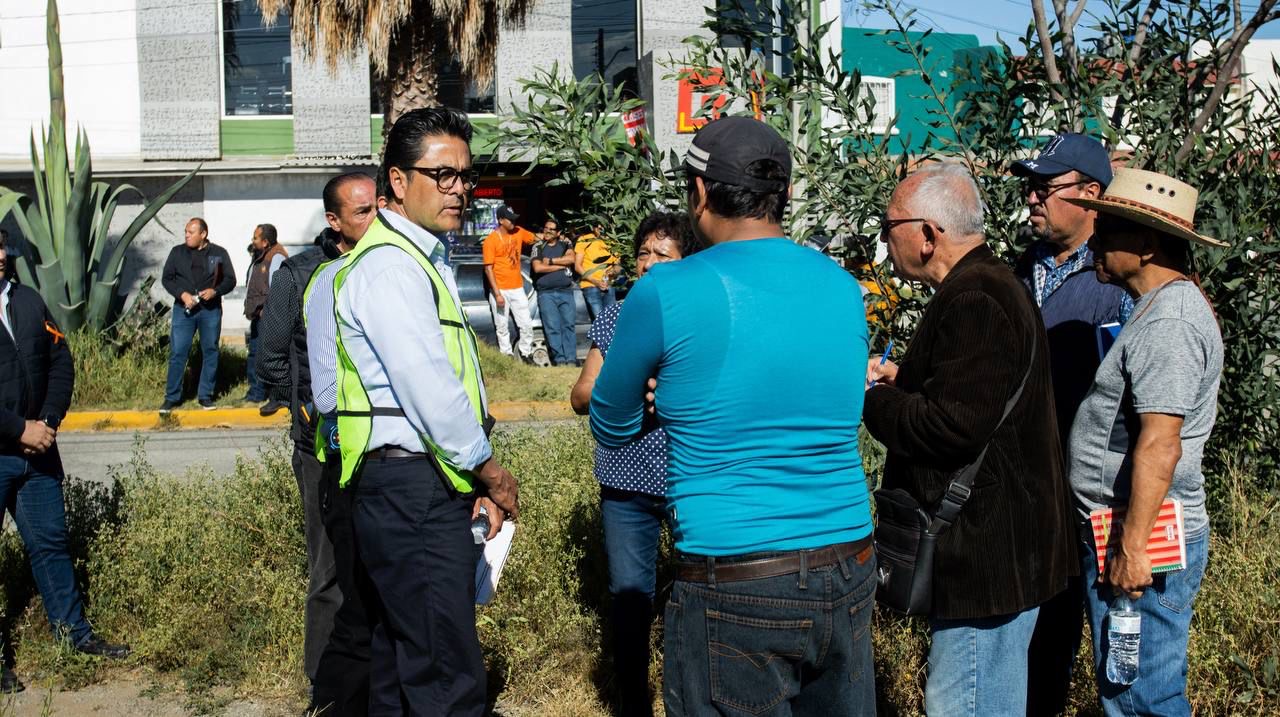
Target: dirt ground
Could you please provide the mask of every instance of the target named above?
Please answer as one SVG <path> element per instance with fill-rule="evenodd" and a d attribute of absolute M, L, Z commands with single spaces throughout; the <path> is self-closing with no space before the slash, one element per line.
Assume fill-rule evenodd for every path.
<path fill-rule="evenodd" d="M 282 717 L 302 714 L 302 707 L 283 701 L 237 700 L 231 694 L 220 695 L 216 694 L 197 705 L 189 704 L 185 696 L 157 686 L 140 674 L 118 674 L 106 682 L 89 686 L 79 690 L 69 691 L 28 682 L 26 690 L 17 694 L 0 696 L 0 717 L 43 717 L 47 715 L 59 717 L 181 717 L 210 712 L 228 717 Z"/>

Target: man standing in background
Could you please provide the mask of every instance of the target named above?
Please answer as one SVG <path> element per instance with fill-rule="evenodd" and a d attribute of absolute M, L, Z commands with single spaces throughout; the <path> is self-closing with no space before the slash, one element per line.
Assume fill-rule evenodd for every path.
<path fill-rule="evenodd" d="M 325 488 L 325 468 L 338 469 L 338 457 L 321 464 L 323 445 L 317 446 L 315 438 L 323 400 L 312 392 L 326 393 L 330 414 L 334 409 L 335 332 L 332 311 L 332 272 L 326 288 L 317 295 L 330 298 L 324 311 L 309 327 L 303 316 L 304 291 L 317 271 L 353 248 L 377 212 L 374 180 L 364 173 L 354 172 L 330 179 L 322 192 L 328 228 L 317 238 L 317 247 L 283 261 L 282 270 L 271 283 L 269 298 L 261 320 L 258 373 L 264 383 L 289 396 L 293 417 L 291 437 L 294 441 L 292 464 L 303 506 L 303 526 L 307 549 L 309 579 L 305 609 L 304 670 L 312 685 L 312 707 L 351 717 L 366 713 L 367 699 L 369 634 L 362 601 L 352 579 L 350 530 L 340 533 L 336 542 L 327 528 L 328 514 L 338 512 L 349 517 L 349 508 L 337 490 L 337 471 L 333 471 L 332 489 Z M 329 356 L 328 373 L 312 374 L 309 348 L 312 333 Z"/>
<path fill-rule="evenodd" d="M 1015 265 L 1015 273 L 1032 293 L 1046 327 L 1060 443 L 1065 452 L 1076 411 L 1093 382 L 1100 361 L 1096 333 L 1103 325 L 1123 323 L 1134 304 L 1121 287 L 1099 283 L 1094 274 L 1094 257 L 1087 243 L 1094 235 L 1095 211 L 1073 204 L 1073 199 L 1097 199 L 1112 180 L 1111 158 L 1098 140 L 1079 134 L 1061 134 L 1051 140 L 1038 157 L 1013 163 L 1011 173 L 1024 179 L 1030 226 L 1036 240 Z M 1041 605 L 1029 652 L 1027 716 L 1062 714 L 1068 702 L 1072 669 L 1082 633 L 1084 598 L 1079 576 L 1070 576 L 1067 590 Z"/>
<path fill-rule="evenodd" d="M 552 363 L 556 365 L 572 365 L 577 361 L 576 322 L 576 306 L 573 294 L 572 268 L 575 262 L 575 253 L 568 243 L 560 234 L 557 221 L 549 218 L 544 223 L 542 231 L 542 242 L 535 248 L 531 264 L 543 331 L 545 335 Z"/>
<path fill-rule="evenodd" d="M 612 253 L 603 238 L 603 226 L 596 225 L 592 232 L 579 237 L 574 247 L 575 257 L 575 269 L 580 277 L 580 287 L 592 320 L 606 308 L 616 303 L 616 294 L 612 284 L 620 269 L 618 257 Z"/>
<path fill-rule="evenodd" d="M 533 328 L 528 298 L 524 289 L 521 261 L 522 247 L 532 245 L 538 240 L 533 233 L 516 226 L 515 221 L 520 217 L 508 206 L 504 205 L 497 210 L 499 227 L 483 239 L 483 257 L 485 274 L 490 293 L 490 303 L 500 350 L 504 354 L 513 356 L 507 315 L 514 317 L 519 331 L 518 351 L 521 359 L 527 362 L 531 360 L 533 348 Z"/>
<path fill-rule="evenodd" d="M 222 298 L 236 287 L 236 280 L 229 255 L 224 248 L 209 241 L 207 222 L 196 216 L 185 225 L 183 243 L 172 249 L 165 263 L 162 275 L 162 285 L 175 300 L 172 312 L 171 344 L 165 396 L 160 412 L 169 412 L 181 402 L 184 375 L 188 356 L 195 334 L 199 330 L 202 359 L 198 390 L 199 403 L 204 410 L 214 409 L 213 395 L 216 381 L 222 313 Z"/>
<path fill-rule="evenodd" d="M 244 402 L 257 403 L 267 399 L 266 390 L 259 378 L 256 365 L 259 331 L 259 321 L 267 302 L 270 286 L 276 272 L 288 256 L 288 252 L 278 244 L 277 229 L 271 224 L 259 224 L 254 231 L 251 244 L 252 261 L 247 278 L 247 292 L 244 309 L 245 317 L 251 322 L 246 336 L 248 393 L 243 397 Z M 274 398 L 260 409 L 261 416 L 272 415 L 285 405 Z"/>

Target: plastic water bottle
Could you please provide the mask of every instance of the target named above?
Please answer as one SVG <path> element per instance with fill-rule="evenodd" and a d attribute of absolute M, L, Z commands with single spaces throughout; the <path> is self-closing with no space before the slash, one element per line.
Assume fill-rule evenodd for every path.
<path fill-rule="evenodd" d="M 1116 685 L 1132 685 L 1138 676 L 1141 629 L 1141 615 L 1135 610 L 1131 601 L 1126 595 L 1120 595 L 1113 602 L 1107 616 L 1108 622 L 1108 647 L 1106 667 L 1106 677 L 1109 682 Z"/>
<path fill-rule="evenodd" d="M 473 538 L 474 544 L 478 545 L 486 542 L 487 536 L 490 529 L 490 523 L 486 507 L 481 507 L 478 515 L 472 522 L 470 527 Z"/>

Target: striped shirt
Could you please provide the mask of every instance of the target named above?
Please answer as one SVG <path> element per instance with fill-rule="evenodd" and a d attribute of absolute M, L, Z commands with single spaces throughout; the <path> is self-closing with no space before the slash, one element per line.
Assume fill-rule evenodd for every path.
<path fill-rule="evenodd" d="M 336 369 L 337 365 L 336 322 L 334 314 L 334 294 L 332 288 L 337 273 L 344 264 L 340 257 L 321 266 L 313 279 L 315 287 L 307 298 L 303 309 L 307 323 L 307 346 L 314 406 L 319 414 L 331 417 L 336 413 Z"/>

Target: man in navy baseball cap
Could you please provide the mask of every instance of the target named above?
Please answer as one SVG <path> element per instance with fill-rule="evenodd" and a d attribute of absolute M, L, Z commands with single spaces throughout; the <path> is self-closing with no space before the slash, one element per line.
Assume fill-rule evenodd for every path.
<path fill-rule="evenodd" d="M 1097 333 L 1124 322 L 1133 308 L 1127 293 L 1097 282 L 1087 241 L 1094 235 L 1095 213 L 1070 203 L 1069 198 L 1099 198 L 1113 177 L 1109 153 L 1098 140 L 1080 134 L 1068 133 L 1054 136 L 1035 158 L 1011 163 L 1010 173 L 1023 179 L 1031 232 L 1036 240 L 1019 260 L 1014 270 L 1036 299 L 1047 331 L 1058 427 L 1058 439 L 1064 448 L 1079 406 L 1092 383 L 1100 361 Z M 1041 606 L 1028 656 L 1027 714 L 1060 714 L 1066 706 L 1073 660 L 1078 648 L 1082 625 L 1084 590 L 1078 578 L 1072 578 L 1067 589 Z"/>
<path fill-rule="evenodd" d="M 1010 170 L 1015 176 L 1053 178 L 1074 170 L 1085 175 L 1099 183 L 1104 190 L 1112 178 L 1110 158 L 1106 149 L 1098 140 L 1082 134 L 1064 133 L 1056 136 L 1048 143 L 1036 158 L 1017 161 L 1011 165 Z"/>

